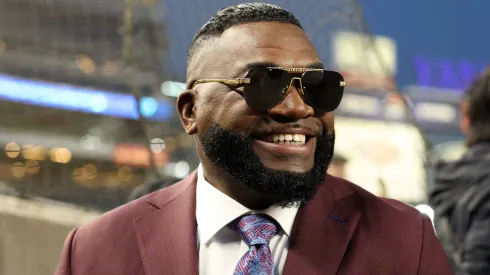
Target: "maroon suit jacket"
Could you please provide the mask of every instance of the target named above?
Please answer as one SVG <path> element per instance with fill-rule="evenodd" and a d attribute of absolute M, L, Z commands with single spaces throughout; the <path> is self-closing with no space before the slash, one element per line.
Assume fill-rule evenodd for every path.
<path fill-rule="evenodd" d="M 352 183 L 328 175 L 326 182 L 312 201 L 298 212 L 293 229 L 283 275 L 392 275 L 445 275 L 453 273 L 432 226 L 430 219 L 412 207 L 397 201 L 378 198 Z M 162 190 L 157 191 L 107 213 L 95 221 L 72 231 L 67 238 L 56 273 L 56 275 L 119 275 L 124 274 L 137 275 L 141 274 L 152 275 L 172 274 L 177 275 L 198 275 L 198 253 L 197 249 L 195 207 L 196 174 L 195 172 L 181 182 Z"/>

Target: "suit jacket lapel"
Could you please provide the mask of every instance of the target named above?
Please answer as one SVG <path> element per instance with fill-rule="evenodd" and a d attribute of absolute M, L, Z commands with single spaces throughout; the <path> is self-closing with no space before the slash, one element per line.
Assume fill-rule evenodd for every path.
<path fill-rule="evenodd" d="M 149 196 L 147 200 L 153 210 L 146 215 L 138 217 L 134 221 L 134 225 L 144 269 L 147 275 L 173 274 L 178 275 L 186 274 L 191 275 L 198 275 L 198 264 L 197 235 L 196 231 L 197 225 L 195 217 L 196 174 L 195 172 L 181 182 L 174 185 L 166 189 L 155 193 Z"/>
<path fill-rule="evenodd" d="M 355 230 L 361 214 L 355 206 L 355 202 L 351 202 L 352 198 L 352 190 L 338 182 L 335 178 L 329 176 L 326 185 L 319 190 L 317 195 L 314 199 L 298 212 L 292 234 L 286 262 L 284 269 L 284 275 L 294 275 L 298 274 L 307 275 L 319 274 L 332 275 L 336 274 L 346 251 L 351 238 Z"/>

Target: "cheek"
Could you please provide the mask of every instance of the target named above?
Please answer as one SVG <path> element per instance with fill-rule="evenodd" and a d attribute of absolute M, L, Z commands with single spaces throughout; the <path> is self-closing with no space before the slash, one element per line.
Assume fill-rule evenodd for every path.
<path fill-rule="evenodd" d="M 244 133 L 248 127 L 247 121 L 252 121 L 251 116 L 253 116 L 253 111 L 249 108 L 244 99 L 240 94 L 230 91 L 232 92 L 218 92 L 213 94 L 209 94 L 206 98 L 203 97 L 199 109 L 199 119 L 205 128 L 211 127 L 215 122 L 224 127 L 238 133 L 243 131 Z"/>

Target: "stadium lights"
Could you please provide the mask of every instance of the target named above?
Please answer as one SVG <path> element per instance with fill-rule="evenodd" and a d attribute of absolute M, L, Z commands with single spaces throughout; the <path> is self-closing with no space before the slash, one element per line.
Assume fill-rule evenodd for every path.
<path fill-rule="evenodd" d="M 0 99 L 26 104 L 89 113 L 111 116 L 129 119 L 138 119 L 140 116 L 140 110 L 143 117 L 154 120 L 162 121 L 170 119 L 174 114 L 174 104 L 168 101 L 163 100 L 158 100 L 152 97 L 142 97 L 138 107 L 138 103 L 135 97 L 129 94 L 121 94 L 104 91 L 61 84 L 52 83 L 23 79 L 6 75 L 0 75 Z"/>
<path fill-rule="evenodd" d="M 22 178 L 26 175 L 27 171 L 27 170 L 24 163 L 20 162 L 15 162 L 17 163 L 12 164 L 11 171 L 12 175 L 16 178 Z"/>
<path fill-rule="evenodd" d="M 165 95 L 171 97 L 177 97 L 179 96 L 181 92 L 186 90 L 186 85 L 185 83 L 169 81 L 166 81 L 162 83 L 161 88 L 161 92 Z"/>
<path fill-rule="evenodd" d="M 16 158 L 19 156 L 20 152 L 20 147 L 17 143 L 13 142 L 9 142 L 5 147 L 6 155 L 10 158 Z"/>
<path fill-rule="evenodd" d="M 65 148 L 56 148 L 56 147 L 51 149 L 50 157 L 52 162 L 65 164 L 71 161 L 72 157 L 72 153 L 69 149 Z"/>
<path fill-rule="evenodd" d="M 27 173 L 33 175 L 37 174 L 40 170 L 41 166 L 40 163 L 36 160 L 27 160 L 25 164 L 26 169 Z"/>
<path fill-rule="evenodd" d="M 94 73 L 96 69 L 96 65 L 94 61 L 89 57 L 85 55 L 83 55 L 78 57 L 77 56 L 76 63 L 77 65 L 80 70 L 84 73 L 89 75 Z"/>

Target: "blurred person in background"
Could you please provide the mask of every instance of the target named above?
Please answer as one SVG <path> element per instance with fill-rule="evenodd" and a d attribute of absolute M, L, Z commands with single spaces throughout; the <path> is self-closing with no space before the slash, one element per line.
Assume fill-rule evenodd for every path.
<path fill-rule="evenodd" d="M 337 177 L 345 179 L 346 177 L 345 171 L 345 167 L 348 161 L 344 156 L 338 154 L 334 154 L 330 165 L 327 171 L 328 173 L 329 174 L 335 177 Z"/>
<path fill-rule="evenodd" d="M 178 98 L 177 107 L 186 133 L 195 137 L 197 152 L 201 162 L 200 167 L 183 181 L 145 196 L 105 214 L 96 221 L 74 230 L 68 235 L 56 275 L 165 274 L 185 275 L 230 274 L 242 275 L 275 274 L 297 275 L 338 274 L 390 275 L 411 274 L 435 275 L 452 274 L 443 250 L 434 233 L 430 220 L 415 209 L 397 201 L 381 199 L 345 180 L 325 174 L 332 158 L 335 139 L 333 113 L 340 103 L 345 85 L 339 73 L 325 70 L 316 50 L 294 15 L 278 6 L 262 3 L 251 3 L 228 7 L 220 11 L 203 26 L 192 42 L 189 50 L 187 88 Z"/>
<path fill-rule="evenodd" d="M 459 160 L 454 162 L 441 162 L 436 166 L 434 187 L 430 194 L 430 202 L 435 210 L 437 232 L 458 274 L 473 275 L 490 275 L 490 68 L 464 93 L 461 108 L 461 118 L 460 122 L 461 128 L 466 138 L 466 143 L 469 148 L 468 152 Z"/>

